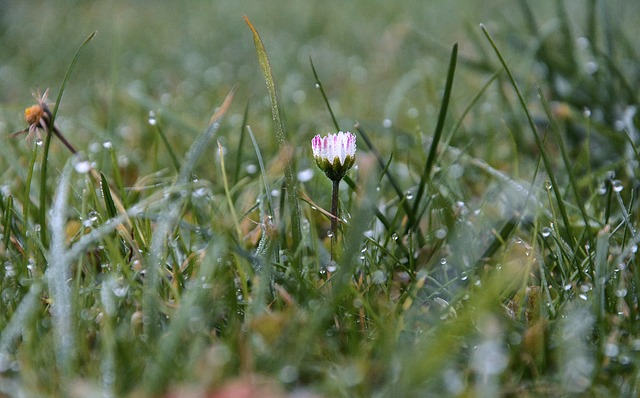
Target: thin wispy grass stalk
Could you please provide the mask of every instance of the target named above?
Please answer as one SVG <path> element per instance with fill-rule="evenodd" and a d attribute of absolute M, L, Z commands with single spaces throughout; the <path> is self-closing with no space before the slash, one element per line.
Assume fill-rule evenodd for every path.
<path fill-rule="evenodd" d="M 458 44 L 455 43 L 452 50 L 450 60 L 444 92 L 436 126 L 425 166 L 420 178 L 418 189 L 414 199 L 414 205 L 411 211 L 412 215 L 409 222 L 406 227 L 407 231 L 415 228 L 419 219 L 420 215 L 416 215 L 421 204 L 427 182 L 431 179 L 430 174 L 435 163 L 438 150 L 438 145 L 442 136 L 452 90 L 457 61 L 458 48 Z"/>
<path fill-rule="evenodd" d="M 154 126 L 156 131 L 160 137 L 170 157 L 172 165 L 173 165 L 177 173 L 180 171 L 180 164 L 176 155 L 174 151 L 165 134 L 160 121 L 156 115 Z"/>
<path fill-rule="evenodd" d="M 271 68 L 265 47 L 257 31 L 245 15 L 245 21 L 249 27 L 252 33 L 259 63 L 266 83 L 271 105 L 271 111 L 275 129 L 276 137 L 281 151 L 292 151 L 288 146 L 280 114 L 280 110 L 278 105 L 276 89 Z M 293 252 L 297 250 L 301 240 L 300 213 L 296 180 L 294 177 L 293 166 L 293 161 L 294 157 L 292 153 L 287 158 L 287 163 L 285 169 L 285 179 L 290 216 L 291 226 L 291 232 Z"/>
<path fill-rule="evenodd" d="M 224 150 L 219 141 L 218 146 L 223 183 L 225 194 L 233 222 L 236 230 L 238 241 L 241 242 L 243 237 L 242 231 L 237 217 L 233 200 L 231 196 L 225 168 L 224 155 Z"/>
<path fill-rule="evenodd" d="M 267 173 L 262 155 L 255 136 L 252 131 L 251 127 L 247 125 L 247 131 L 249 135 L 253 145 L 256 155 L 260 169 L 261 176 L 265 191 L 265 195 L 267 202 L 268 207 L 267 209 L 269 216 L 273 219 L 274 215 L 273 211 L 274 207 L 271 193 L 271 189 Z"/>
<path fill-rule="evenodd" d="M 249 110 L 249 102 L 246 103 L 240 130 L 240 136 L 237 147 L 236 152 L 236 158 L 234 172 L 233 176 L 233 180 L 236 184 L 239 180 L 240 176 L 240 171 L 242 166 L 243 158 L 243 146 L 245 139 L 246 131 L 248 126 Z"/>
<path fill-rule="evenodd" d="M 327 96 L 325 92 L 322 84 L 319 78 L 311 57 L 309 57 L 310 64 L 311 66 L 315 81 L 315 86 L 320 92 L 322 96 L 324 102 L 330 115 L 336 131 L 342 131 L 331 107 Z"/>
<path fill-rule="evenodd" d="M 537 147 L 542 157 L 543 163 L 553 190 L 569 241 L 573 244 L 577 242 L 572 230 L 571 225 L 565 203 L 550 160 L 546 150 L 541 142 L 537 128 L 529 109 L 526 101 L 519 88 L 514 76 L 490 34 L 484 25 L 481 24 L 481 29 L 494 50 L 499 60 L 506 72 L 519 100 L 522 110 L 524 111 Z"/>
<path fill-rule="evenodd" d="M 61 99 L 72 72 L 79 58 L 80 54 L 86 45 L 92 40 L 97 32 L 93 32 L 83 42 L 76 52 L 72 60 L 62 81 L 51 116 L 51 119 L 48 123 L 48 129 L 45 133 L 45 137 L 42 162 L 40 180 L 40 196 L 39 211 L 40 239 L 44 246 L 48 246 L 48 240 L 46 224 L 46 216 L 47 184 L 46 186 L 47 174 L 48 156 L 52 133 L 55 126 L 55 122 Z"/>

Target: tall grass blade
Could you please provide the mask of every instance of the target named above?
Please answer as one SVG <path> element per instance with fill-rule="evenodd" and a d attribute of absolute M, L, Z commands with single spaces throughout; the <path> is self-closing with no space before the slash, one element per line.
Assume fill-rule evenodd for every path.
<path fill-rule="evenodd" d="M 222 146 L 218 141 L 218 146 L 220 158 L 221 169 L 222 171 L 223 183 L 225 194 L 231 215 L 232 216 L 238 239 L 240 242 L 242 239 L 242 231 L 240 227 L 233 200 L 231 196 L 227 177 L 225 168 L 224 155 L 224 151 Z"/>
<path fill-rule="evenodd" d="M 457 62 L 458 44 L 455 43 L 452 50 L 444 93 L 436 127 L 430 149 L 424 169 L 420 179 L 418 190 L 416 194 L 412 213 L 416 214 L 420 205 L 423 194 L 424 196 L 425 187 L 430 178 L 431 171 L 435 162 L 439 143 L 441 138 L 448 109 Z M 417 221 L 414 216 L 412 222 L 407 225 L 407 230 L 412 229 Z"/>
<path fill-rule="evenodd" d="M 245 15 L 244 19 L 252 32 L 259 63 L 263 73 L 270 99 L 272 116 L 276 132 L 276 136 L 281 150 L 289 151 L 281 119 L 277 100 L 276 89 L 271 69 L 265 48 L 261 39 L 257 31 Z M 301 240 L 300 213 L 298 202 L 298 196 L 296 182 L 293 172 L 293 156 L 291 156 L 287 163 L 285 171 L 285 180 L 287 191 L 288 202 L 292 227 L 292 242 L 293 248 L 292 252 L 296 252 Z"/>
<path fill-rule="evenodd" d="M 155 126 L 156 131 L 159 135 L 169 154 L 171 160 L 176 172 L 180 172 L 180 165 L 178 159 L 171 146 L 162 128 L 159 120 L 157 120 Z"/>
<path fill-rule="evenodd" d="M 524 111 L 535 140 L 536 145 L 541 154 L 544 166 L 551 184 L 565 228 L 569 241 L 573 244 L 577 242 L 573 233 L 564 201 L 548 155 L 540 139 L 536 125 L 531 115 L 527 104 L 511 71 L 494 41 L 485 26 L 481 24 L 481 28 L 485 36 L 488 40 L 506 72 L 519 100 L 521 106 Z"/>
<path fill-rule="evenodd" d="M 49 293 L 53 302 L 52 312 L 56 359 L 58 366 L 58 370 L 64 378 L 69 377 L 76 346 L 76 333 L 73 323 L 72 310 L 73 306 L 71 289 L 67 281 L 71 279 L 71 264 L 67 255 L 66 242 L 67 206 L 70 184 L 71 174 L 73 170 L 72 166 L 74 159 L 70 159 L 66 164 L 63 170 L 54 199 L 51 215 L 50 233 L 52 238 L 49 259 L 49 265 L 45 274 L 49 289 Z"/>
<path fill-rule="evenodd" d="M 40 237 L 43 246 L 48 247 L 48 241 L 46 223 L 46 204 L 47 194 L 46 185 L 48 157 L 52 131 L 46 131 L 40 180 L 40 198 L 39 209 Z M 64 77 L 56 99 L 50 122 L 50 127 L 54 126 L 56 116 L 59 108 L 60 102 L 68 81 L 82 51 L 85 46 L 92 40 L 96 33 L 97 32 L 92 32 L 85 40 L 77 50 L 67 71 Z"/>
<path fill-rule="evenodd" d="M 571 186 L 574 193 L 576 203 L 582 215 L 586 230 L 587 235 L 592 242 L 593 238 L 593 234 L 590 227 L 590 221 L 579 190 L 574 168 L 572 164 L 563 139 L 560 133 L 555 119 L 552 114 L 550 107 L 540 87 L 538 87 L 538 94 L 541 101 L 548 120 L 551 132 L 552 132 L 560 150 L 566 171 L 568 175 Z"/>
<path fill-rule="evenodd" d="M 239 180 L 240 172 L 242 164 L 243 156 L 243 150 L 242 150 L 248 125 L 249 106 L 249 102 L 247 102 L 244 112 L 241 127 L 240 136 L 236 152 L 236 159 L 233 178 L 234 183 L 237 183 Z"/>
<path fill-rule="evenodd" d="M 319 89 L 325 103 L 329 112 L 335 128 L 338 132 L 341 130 L 336 118 L 331 107 L 327 96 L 325 92 L 321 82 L 319 78 L 311 57 L 309 58 L 312 70 L 314 76 L 316 88 Z"/>
<path fill-rule="evenodd" d="M 274 215 L 273 210 L 274 208 L 272 200 L 270 184 L 268 179 L 266 170 L 261 152 L 256 139 L 254 135 L 250 126 L 246 127 L 255 150 L 261 173 L 265 190 L 265 195 L 267 200 L 269 216 L 273 219 Z"/>

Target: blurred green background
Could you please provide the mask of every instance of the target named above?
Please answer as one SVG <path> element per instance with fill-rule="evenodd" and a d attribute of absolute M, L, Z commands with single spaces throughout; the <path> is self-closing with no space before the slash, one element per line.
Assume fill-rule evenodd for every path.
<path fill-rule="evenodd" d="M 267 96 L 249 31 L 242 18 L 246 15 L 260 32 L 270 58 L 292 141 L 303 142 L 317 132 L 327 131 L 333 126 L 314 82 L 309 60 L 311 56 L 343 128 L 350 128 L 354 120 L 381 125 L 386 118 L 406 130 L 433 131 L 451 45 L 459 42 L 461 63 L 454 86 L 452 104 L 456 115 L 498 67 L 494 56 L 487 60 L 480 51 L 489 48 L 478 27 L 483 22 L 496 38 L 513 70 L 524 78 L 525 89 L 545 77 L 545 70 L 535 59 L 540 39 L 560 35 L 556 1 L 529 2 L 541 30 L 537 38 L 528 34 L 521 2 L 479 1 L 401 1 L 353 1 L 349 2 L 247 1 L 112 1 L 96 2 L 66 1 L 34 2 L 3 1 L 0 19 L 0 133 L 6 134 L 23 128 L 22 112 L 32 101 L 31 92 L 51 88 L 51 102 L 77 47 L 93 30 L 98 33 L 81 57 L 62 101 L 59 121 L 69 138 L 81 148 L 107 139 L 134 148 L 144 147 L 147 113 L 152 110 L 175 122 L 167 127 L 169 137 L 186 148 L 185 134 L 201 129 L 213 108 L 234 85 L 239 90 L 228 122 L 239 129 L 245 104 L 251 102 L 251 122 L 257 136 L 271 137 Z M 609 1 L 599 18 L 624 27 L 628 37 L 638 37 L 637 18 L 640 5 L 637 1 Z M 586 30 L 589 19 L 587 1 L 567 1 L 563 6 L 575 27 L 576 39 Z M 488 95 L 475 123 L 486 121 L 491 129 L 502 129 L 492 111 L 492 97 Z M 620 42 L 618 51 L 640 52 L 638 42 Z"/>

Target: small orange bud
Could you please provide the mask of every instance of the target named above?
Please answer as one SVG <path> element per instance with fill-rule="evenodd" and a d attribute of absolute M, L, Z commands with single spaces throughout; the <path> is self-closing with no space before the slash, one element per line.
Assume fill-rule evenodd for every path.
<path fill-rule="evenodd" d="M 25 109 L 25 118 L 26 122 L 30 125 L 38 125 L 45 112 L 43 108 L 40 104 L 37 104 Z"/>

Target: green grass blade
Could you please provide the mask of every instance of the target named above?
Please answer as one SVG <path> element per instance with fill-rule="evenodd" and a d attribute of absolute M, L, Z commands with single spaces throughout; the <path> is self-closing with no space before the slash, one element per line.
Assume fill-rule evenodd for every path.
<path fill-rule="evenodd" d="M 358 132 L 365 142 L 365 143 L 374 155 L 376 158 L 380 167 L 384 172 L 392 186 L 399 200 L 403 201 L 403 206 L 408 217 L 412 220 L 413 214 L 407 202 L 402 200 L 405 196 L 399 184 L 391 173 L 388 169 L 389 163 L 385 161 L 381 154 L 373 144 L 373 143 L 364 129 L 357 123 L 355 127 Z"/>
<path fill-rule="evenodd" d="M 242 121 L 239 141 L 236 153 L 236 159 L 233 178 L 234 183 L 237 183 L 239 180 L 240 172 L 242 164 L 243 156 L 243 150 L 242 150 L 248 125 L 249 106 L 249 102 L 247 102 L 244 112 Z"/>
<path fill-rule="evenodd" d="M 544 166 L 552 186 L 565 228 L 569 240 L 572 244 L 576 242 L 563 198 L 548 155 L 541 141 L 534 121 L 531 115 L 527 104 L 511 71 L 497 46 L 485 26 L 481 24 L 481 28 L 485 36 L 488 40 L 495 52 L 507 74 L 519 100 L 521 106 L 524 111 L 535 140 L 536 145 L 541 154 Z"/>
<path fill-rule="evenodd" d="M 274 216 L 273 209 L 274 209 L 270 186 L 261 152 L 256 139 L 254 135 L 250 126 L 247 126 L 247 130 L 252 141 L 256 154 L 261 172 L 262 177 L 265 190 L 265 195 L 267 200 L 269 217 L 270 216 L 272 220 Z"/>
<path fill-rule="evenodd" d="M 550 129 L 560 149 L 565 168 L 569 178 L 570 184 L 574 193 L 576 203 L 582 215 L 586 230 L 587 235 L 590 241 L 593 241 L 593 235 L 591 230 L 589 218 L 580 194 L 574 168 L 569 157 L 564 141 L 560 133 L 555 119 L 552 114 L 550 107 L 541 89 L 538 87 L 538 94 L 540 98 L 550 126 Z"/>
<path fill-rule="evenodd" d="M 341 130 L 336 118 L 331 107 L 327 96 L 325 92 L 321 82 L 319 78 L 311 57 L 309 58 L 315 81 L 315 86 L 319 89 L 325 103 L 329 112 L 335 128 L 338 132 Z"/>
<path fill-rule="evenodd" d="M 4 250 L 8 250 L 11 234 L 11 224 L 13 208 L 13 197 L 9 195 L 6 200 L 4 207 L 3 234 L 3 244 Z"/>
<path fill-rule="evenodd" d="M 66 164 L 63 170 L 54 199 L 51 216 L 50 233 L 52 237 L 49 260 L 49 265 L 45 274 L 49 289 L 49 293 L 54 303 L 52 308 L 53 326 L 55 340 L 56 358 L 59 371 L 64 379 L 69 377 L 76 347 L 76 334 L 74 329 L 72 312 L 73 308 L 72 291 L 67 281 L 71 279 L 71 264 L 67 255 L 66 242 L 67 209 L 71 176 L 74 159 L 70 159 Z"/>
<path fill-rule="evenodd" d="M 180 165 L 176 155 L 171 146 L 161 126 L 160 120 L 156 119 L 155 130 L 159 135 L 169 154 L 173 165 L 177 173 L 180 171 Z"/>
<path fill-rule="evenodd" d="M 112 197 L 110 188 L 105 176 L 101 171 L 100 174 L 101 182 L 100 184 L 106 207 L 109 218 L 115 218 L 118 214 L 114 201 Z"/>
<path fill-rule="evenodd" d="M 235 209 L 234 202 L 230 192 L 227 176 L 226 174 L 223 149 L 222 145 L 218 141 L 218 146 L 220 158 L 220 162 L 223 180 L 223 183 L 225 194 L 231 215 L 233 219 L 234 225 L 236 230 L 238 241 L 241 242 L 242 240 L 242 232 Z"/>
<path fill-rule="evenodd" d="M 280 111 L 277 100 L 276 89 L 266 50 L 258 33 L 247 17 L 245 17 L 245 21 L 252 32 L 258 60 L 262 70 L 271 102 L 271 110 L 276 132 L 276 136 L 281 150 L 288 150 L 286 139 L 280 115 Z M 301 240 L 300 213 L 298 202 L 298 196 L 296 182 L 293 171 L 293 156 L 287 163 L 285 171 L 285 178 L 290 215 L 292 226 L 292 242 L 293 248 L 292 252 L 296 252 Z"/>
<path fill-rule="evenodd" d="M 427 160 L 421 177 L 412 212 L 415 215 L 420 205 L 422 197 L 424 193 L 427 182 L 430 178 L 430 174 L 436 159 L 438 145 L 441 138 L 448 109 L 450 99 L 457 61 L 458 45 L 459 44 L 455 43 L 452 50 L 444 93 L 436 127 Z M 412 229 L 417 221 L 414 216 L 412 222 L 407 225 L 407 229 Z"/>
<path fill-rule="evenodd" d="M 46 184 L 48 157 L 52 132 L 47 130 L 45 138 L 40 180 L 40 205 L 39 209 L 40 237 L 43 246 L 48 246 L 48 241 L 46 223 L 46 203 L 47 195 Z M 96 32 L 92 32 L 85 40 L 77 50 L 67 71 L 63 79 L 52 113 L 50 124 L 51 127 L 53 127 L 60 103 L 63 94 L 67 83 L 83 49 L 91 40 L 95 36 Z"/>

